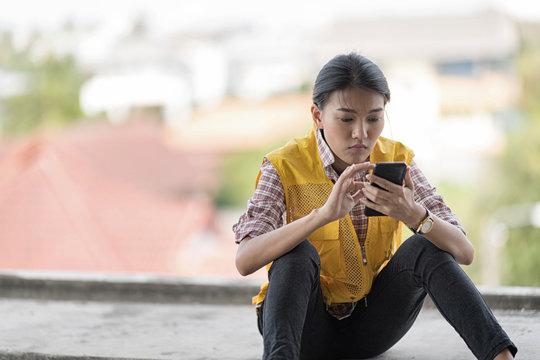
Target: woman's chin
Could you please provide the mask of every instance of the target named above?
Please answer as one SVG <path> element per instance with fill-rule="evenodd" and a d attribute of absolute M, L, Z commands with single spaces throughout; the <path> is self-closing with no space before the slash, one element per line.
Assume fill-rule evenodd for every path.
<path fill-rule="evenodd" d="M 363 163 L 367 161 L 368 156 L 363 155 L 361 156 L 354 156 L 349 159 L 347 159 L 348 164 L 356 164 Z"/>

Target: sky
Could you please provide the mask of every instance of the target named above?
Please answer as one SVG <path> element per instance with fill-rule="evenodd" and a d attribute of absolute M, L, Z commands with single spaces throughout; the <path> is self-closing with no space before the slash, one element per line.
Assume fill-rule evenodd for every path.
<path fill-rule="evenodd" d="M 522 20 L 540 20 L 540 1 L 534 0 L 457 0 L 449 1 L 415 0 L 406 1 L 398 0 L 335 0 L 331 2 L 320 0 L 273 0 L 272 2 L 251 0 L 107 0 L 15 0 L 0 0 L 0 29 L 8 29 L 17 34 L 24 34 L 34 29 L 53 31 L 69 21 L 79 25 L 90 25 L 106 26 L 112 29 L 126 27 L 134 19 L 144 16 L 151 26 L 158 32 L 170 32 L 185 28 L 200 26 L 226 21 L 254 20 L 268 26 L 279 26 L 285 23 L 308 27 L 320 26 L 336 16 L 372 17 L 422 15 L 467 12 L 488 8 L 496 8 Z"/>

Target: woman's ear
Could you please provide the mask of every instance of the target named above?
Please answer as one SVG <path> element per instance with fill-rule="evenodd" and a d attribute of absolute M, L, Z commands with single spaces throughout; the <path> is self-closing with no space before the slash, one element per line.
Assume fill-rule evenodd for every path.
<path fill-rule="evenodd" d="M 311 109 L 312 118 L 316 127 L 319 129 L 323 129 L 324 128 L 323 123 L 321 117 L 321 112 L 317 105 L 316 104 L 312 104 Z"/>

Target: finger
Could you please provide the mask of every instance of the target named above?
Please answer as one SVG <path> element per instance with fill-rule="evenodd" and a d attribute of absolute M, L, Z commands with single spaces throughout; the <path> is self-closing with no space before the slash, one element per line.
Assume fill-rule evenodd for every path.
<path fill-rule="evenodd" d="M 372 164 L 369 162 L 364 162 L 360 163 L 356 163 L 349 166 L 355 167 L 355 169 L 358 169 L 366 171 L 374 168 L 374 164 Z"/>
<path fill-rule="evenodd" d="M 363 193 L 362 189 L 358 189 L 356 193 L 352 194 L 352 199 L 353 197 L 354 204 L 357 204 L 359 200 L 363 198 L 364 197 L 364 193 Z"/>
<path fill-rule="evenodd" d="M 352 177 L 353 177 L 354 173 L 354 165 L 350 165 L 340 174 L 338 179 L 336 183 L 343 182 Z"/>
<path fill-rule="evenodd" d="M 348 191 L 354 191 L 358 188 L 354 180 L 356 176 L 359 172 L 366 171 L 374 167 L 368 162 L 363 163 L 355 164 L 348 166 L 343 173 L 339 177 L 334 186 L 334 190 L 338 193 L 345 193 Z"/>
<path fill-rule="evenodd" d="M 349 166 L 349 167 L 345 169 L 341 175 L 339 177 L 334 186 L 335 190 L 339 192 L 346 192 L 354 178 L 354 168 L 353 166 Z"/>
<path fill-rule="evenodd" d="M 352 180 L 350 185 L 349 188 L 349 192 L 355 192 L 355 191 L 363 189 L 365 187 L 365 183 L 361 181 L 356 181 Z"/>
<path fill-rule="evenodd" d="M 410 166 L 408 166 L 406 171 L 405 180 L 405 186 L 410 189 L 414 190 L 414 184 L 412 180 L 412 177 L 410 171 Z"/>
<path fill-rule="evenodd" d="M 390 192 L 384 189 L 381 189 L 373 185 L 370 184 L 366 184 L 364 192 L 368 198 L 372 201 L 379 203 L 388 202 L 393 198 L 393 193 Z"/>
<path fill-rule="evenodd" d="M 355 176 L 360 172 L 366 172 L 373 169 L 374 165 L 368 162 L 362 162 L 364 163 L 359 163 L 350 165 L 347 169 L 352 173 L 348 174 L 351 176 Z"/>
<path fill-rule="evenodd" d="M 371 202 L 376 202 L 378 198 L 378 193 L 381 192 L 386 192 L 386 191 L 379 189 L 373 186 L 374 185 L 367 184 L 364 189 L 363 192 L 365 197 Z"/>
<path fill-rule="evenodd" d="M 385 211 L 383 207 L 365 197 L 361 197 L 359 201 L 366 207 L 368 207 L 381 213 L 385 214 Z"/>
<path fill-rule="evenodd" d="M 354 179 L 358 173 L 363 172 L 367 172 L 368 170 L 373 168 L 374 166 L 368 162 L 364 162 L 364 163 L 355 164 L 351 165 L 345 169 L 345 170 L 339 177 L 335 185 L 339 186 L 350 179 Z"/>
<path fill-rule="evenodd" d="M 372 174 L 370 174 L 368 178 L 370 179 L 372 183 L 374 183 L 378 185 L 384 189 L 390 192 L 395 192 L 399 190 L 402 186 L 403 185 L 394 184 L 394 183 L 390 181 Z"/>

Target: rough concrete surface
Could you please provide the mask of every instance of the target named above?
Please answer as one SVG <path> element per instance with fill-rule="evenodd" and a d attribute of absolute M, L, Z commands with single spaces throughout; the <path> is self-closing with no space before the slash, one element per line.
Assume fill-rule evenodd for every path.
<path fill-rule="evenodd" d="M 169 304 L 119 303 L 4 299 L 0 303 L 0 359 L 91 359 L 96 357 L 110 359 L 235 359 L 252 360 L 261 358 L 262 342 L 256 326 L 256 319 L 253 308 L 248 305 Z M 424 309 L 410 332 L 391 350 L 377 359 L 384 360 L 421 359 L 475 359 L 459 336 L 435 309 Z M 519 359 L 540 359 L 540 313 L 531 311 L 496 311 L 496 315 L 505 329 L 519 348 Z"/>
<path fill-rule="evenodd" d="M 196 360 L 211 359 L 252 360 L 262 358 L 262 340 L 257 329 L 254 308 L 248 304 L 250 295 L 256 293 L 258 281 L 204 280 L 165 278 L 141 276 L 121 276 L 0 272 L 0 360 L 20 359 L 31 360 L 53 359 L 58 360 L 138 359 L 159 360 L 179 359 Z M 481 292 L 493 309 L 501 324 L 519 348 L 517 359 L 540 359 L 540 288 L 502 288 L 481 288 Z M 401 360 L 474 359 L 464 342 L 428 301 L 413 327 L 398 344 L 376 360 Z"/>

